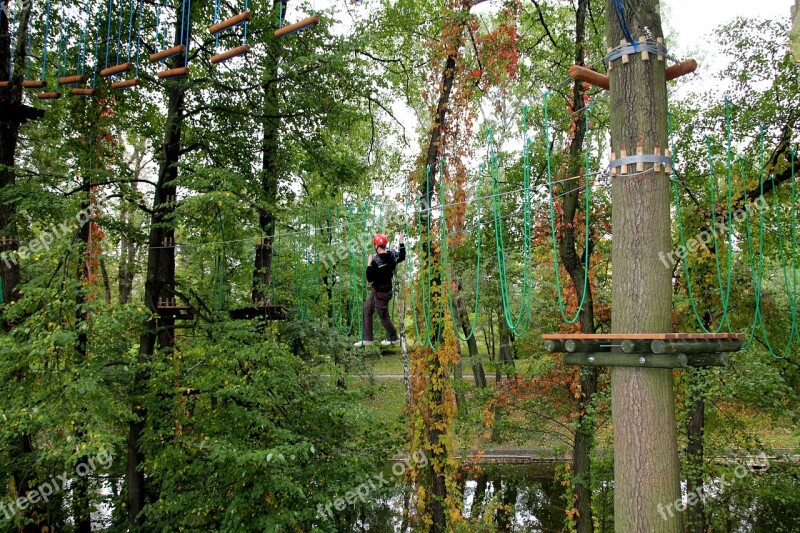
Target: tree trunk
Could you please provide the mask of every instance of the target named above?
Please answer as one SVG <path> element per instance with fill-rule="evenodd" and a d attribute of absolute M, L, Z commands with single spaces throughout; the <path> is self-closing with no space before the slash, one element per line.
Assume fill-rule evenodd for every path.
<path fill-rule="evenodd" d="M 703 368 L 687 369 L 689 382 L 688 392 L 687 435 L 686 455 L 687 459 L 686 485 L 688 494 L 702 494 L 705 467 L 704 460 L 705 395 L 708 384 L 708 370 Z M 686 533 L 706 533 L 706 518 L 703 498 L 697 498 L 696 504 L 687 506 L 686 513 Z"/>
<path fill-rule="evenodd" d="M 256 246 L 256 250 L 252 296 L 253 304 L 259 306 L 271 303 L 267 294 L 271 280 L 276 219 L 275 212 L 277 201 L 280 166 L 280 125 L 279 110 L 280 106 L 279 65 L 281 54 L 280 44 L 277 38 L 270 37 L 268 41 L 268 61 L 266 62 L 262 88 L 264 98 L 262 131 L 261 204 L 259 212 L 259 227 L 264 237 L 261 243 Z M 280 10 L 281 0 L 274 0 L 272 12 Z"/>
<path fill-rule="evenodd" d="M 144 458 L 140 445 L 147 415 L 141 400 L 147 389 L 148 373 L 143 369 L 155 352 L 157 346 L 167 357 L 173 349 L 174 317 L 157 315 L 159 300 L 175 298 L 175 257 L 173 217 L 177 195 L 178 164 L 181 154 L 181 136 L 184 117 L 185 87 L 182 83 L 170 83 L 167 88 L 168 106 L 163 154 L 154 195 L 153 211 L 148 242 L 148 257 L 145 284 L 145 304 L 156 317 L 148 322 L 146 331 L 141 335 L 137 370 L 134 377 L 133 392 L 133 420 L 129 423 L 127 479 L 128 489 L 128 517 L 130 526 L 141 526 L 144 522 L 143 510 L 147 492 L 143 468 Z M 181 17 L 176 17 L 176 45 L 180 44 L 179 21 Z M 182 54 L 173 61 L 173 67 L 183 66 L 184 58 Z"/>
<path fill-rule="evenodd" d="M 486 387 L 486 377 L 478 349 L 477 342 L 475 337 L 476 331 L 473 331 L 471 336 L 467 340 L 468 351 L 475 384 L 476 388 L 481 389 Z M 458 317 L 458 321 L 465 337 L 470 334 L 470 329 L 471 323 L 465 303 L 459 294 L 455 297 L 456 310 Z M 456 283 L 460 288 L 460 281 Z"/>
<path fill-rule="evenodd" d="M 499 348 L 498 375 L 498 383 L 504 370 L 505 371 L 507 379 L 511 379 L 515 373 L 514 369 L 515 365 L 514 360 L 512 356 L 511 349 L 512 336 L 505 318 L 504 312 L 501 309 L 497 314 L 498 318 L 499 340 L 500 344 Z"/>
<path fill-rule="evenodd" d="M 574 506 L 578 512 L 576 516 L 576 530 L 580 533 L 591 533 L 594 529 L 592 513 L 591 460 L 594 430 L 592 420 L 586 417 L 586 410 L 597 388 L 597 369 L 593 367 L 580 368 L 581 395 L 576 404 L 578 415 L 574 436 L 572 462 L 573 466 Z M 570 277 L 578 303 L 584 301 L 579 314 L 580 332 L 590 334 L 595 332 L 592 288 L 590 282 L 583 286 L 587 273 L 584 267 L 585 260 L 591 255 L 591 248 L 578 253 L 575 226 L 580 190 L 570 181 L 564 188 L 568 190 L 562 197 L 562 213 L 557 242 L 560 259 Z M 574 134 L 569 147 L 569 158 L 566 176 L 578 176 L 583 173 L 582 154 L 587 133 L 585 118 L 581 112 L 585 107 L 583 83 L 575 80 L 572 91 L 573 127 Z M 576 12 L 575 43 L 575 64 L 584 65 L 585 34 L 585 24 L 589 0 L 579 0 Z"/>
<path fill-rule="evenodd" d="M 682 528 L 680 513 L 664 511 L 664 507 L 680 498 L 680 482 L 672 370 L 612 367 L 612 410 L 614 418 L 615 527 L 618 532 L 644 531 L 677 532 Z M 663 170 L 633 176 L 621 175 L 612 179 L 613 219 L 612 263 L 614 267 L 612 287 L 612 333 L 661 333 L 671 331 L 671 271 L 661 264 L 657 252 L 671 250 L 670 179 Z M 614 153 L 637 154 L 637 146 L 642 146 L 645 154 L 654 154 L 656 146 L 663 150 L 667 145 L 667 99 L 664 62 L 652 57 L 644 62 L 639 54 L 633 54 L 628 65 L 617 59 L 610 74 L 611 140 Z M 654 36 L 663 36 L 657 0 L 630 0 L 625 18 L 633 21 L 634 11 Z M 623 37 L 612 1 L 606 1 L 607 46 L 617 46 Z"/>

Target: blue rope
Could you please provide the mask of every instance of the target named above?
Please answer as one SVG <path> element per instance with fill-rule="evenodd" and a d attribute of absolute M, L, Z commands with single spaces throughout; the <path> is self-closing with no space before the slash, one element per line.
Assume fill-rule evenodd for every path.
<path fill-rule="evenodd" d="M 614 0 L 613 3 L 617 20 L 620 26 L 625 37 L 628 41 L 634 45 L 639 44 L 633 38 L 627 25 L 625 17 L 623 1 L 621 0 Z"/>
<path fill-rule="evenodd" d="M 246 19 L 243 26 L 243 44 L 246 45 L 247 43 L 248 21 Z M 249 0 L 245 0 L 245 12 L 249 11 Z"/>
<path fill-rule="evenodd" d="M 92 89 L 96 89 L 96 82 L 98 69 L 99 57 L 100 27 L 101 23 L 100 14 L 98 14 L 97 18 L 95 38 L 95 60 L 93 72 Z M 106 61 L 107 64 L 107 58 Z"/>
<path fill-rule="evenodd" d="M 131 58 L 132 44 L 132 32 L 133 28 L 132 24 L 133 22 L 135 9 L 134 8 L 134 0 L 130 0 L 130 7 L 129 26 L 128 43 L 128 47 L 127 60 L 129 63 Z"/>
<path fill-rule="evenodd" d="M 42 75 L 41 79 L 44 80 L 46 79 L 47 53 L 49 34 L 50 10 L 51 4 L 50 0 L 48 0 L 46 15 L 45 31 L 43 52 Z"/>
<path fill-rule="evenodd" d="M 117 38 L 118 36 L 116 51 L 116 65 L 120 65 L 120 59 L 121 41 L 123 21 L 123 15 L 122 2 L 120 2 L 118 10 L 119 10 L 119 14 L 117 24 Z"/>
<path fill-rule="evenodd" d="M 157 4 L 156 9 L 156 23 L 155 48 L 155 52 L 159 52 L 159 41 L 161 30 L 161 4 Z"/>
<path fill-rule="evenodd" d="M 109 4 L 107 16 L 107 36 L 106 41 L 105 68 L 108 68 L 109 50 L 110 45 L 111 41 L 111 23 L 113 15 L 113 0 L 109 0 Z"/>
<path fill-rule="evenodd" d="M 220 20 L 220 0 L 216 0 L 215 3 L 214 20 L 214 24 L 218 24 Z M 218 50 L 219 46 L 219 31 L 215 35 L 215 50 Z"/>
<path fill-rule="evenodd" d="M 13 63 L 14 65 L 13 57 L 13 53 L 9 59 L 9 81 L 11 81 L 13 74 Z M 10 43 L 10 47 L 13 52 L 14 48 L 15 32 L 15 28 L 12 27 L 11 34 Z"/>
<path fill-rule="evenodd" d="M 88 36 L 89 22 L 91 19 L 91 7 L 88 0 L 87 0 L 85 10 L 88 16 L 82 31 L 82 42 L 79 46 L 78 63 L 78 75 L 84 75 L 85 71 L 87 54 L 86 52 L 88 41 Z"/>
<path fill-rule="evenodd" d="M 57 92 L 60 85 L 60 78 L 66 75 L 67 55 L 66 36 L 66 32 L 59 41 L 59 47 L 58 56 L 60 59 L 59 63 L 57 70 L 57 79 L 56 84 Z"/>
<path fill-rule="evenodd" d="M 140 0 L 139 5 L 138 21 L 137 40 L 136 53 L 135 74 L 135 78 L 139 78 L 140 57 L 140 53 L 142 37 L 141 31 L 142 25 L 143 0 Z"/>
<path fill-rule="evenodd" d="M 186 20 L 185 39 L 184 46 L 185 44 L 184 65 L 185 67 L 188 66 L 189 53 L 190 47 L 190 42 L 191 16 L 191 0 L 187 0 L 186 3 L 188 7 L 188 11 L 186 15 Z"/>

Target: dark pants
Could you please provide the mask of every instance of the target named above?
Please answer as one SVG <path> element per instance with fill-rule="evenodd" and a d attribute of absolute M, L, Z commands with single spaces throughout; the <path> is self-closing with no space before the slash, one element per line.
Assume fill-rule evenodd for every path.
<path fill-rule="evenodd" d="M 394 341 L 398 340 L 397 330 L 391 320 L 389 313 L 389 303 L 392 297 L 391 289 L 386 292 L 379 292 L 372 287 L 363 307 L 363 340 L 368 341 L 373 341 L 373 314 L 376 308 L 381 322 L 387 331 L 389 336 L 389 340 Z"/>

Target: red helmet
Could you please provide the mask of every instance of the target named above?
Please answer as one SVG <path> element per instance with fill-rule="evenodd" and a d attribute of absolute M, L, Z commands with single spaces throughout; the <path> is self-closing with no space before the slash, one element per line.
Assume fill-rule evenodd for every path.
<path fill-rule="evenodd" d="M 386 246 L 388 243 L 388 239 L 386 235 L 382 234 L 376 234 L 373 239 L 373 242 L 375 246 Z"/>

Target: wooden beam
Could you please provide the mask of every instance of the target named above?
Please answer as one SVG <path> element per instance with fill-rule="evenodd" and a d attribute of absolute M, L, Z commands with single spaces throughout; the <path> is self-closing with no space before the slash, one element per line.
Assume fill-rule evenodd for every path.
<path fill-rule="evenodd" d="M 540 337 L 545 340 L 565 341 L 570 339 L 594 341 L 599 340 L 698 340 L 745 340 L 748 335 L 741 333 L 720 333 L 716 334 L 694 333 L 621 333 L 615 334 L 611 333 L 589 334 L 574 333 L 572 334 L 544 334 Z"/>
<path fill-rule="evenodd" d="M 52 100 L 57 99 L 61 97 L 61 93 L 59 92 L 42 92 L 37 94 L 37 98 L 41 100 Z"/>
<path fill-rule="evenodd" d="M 698 66 L 697 62 L 693 59 L 689 59 L 671 66 L 665 69 L 666 76 L 666 80 L 670 81 L 682 76 L 695 72 Z"/>
<path fill-rule="evenodd" d="M 578 65 L 572 65 L 569 69 L 569 76 L 579 81 L 585 82 L 605 90 L 609 90 L 609 77 L 603 74 Z"/>
<path fill-rule="evenodd" d="M 162 71 L 157 73 L 158 78 L 163 79 L 168 78 L 179 77 L 184 76 L 190 73 L 189 67 L 178 67 L 180 68 L 175 68 Z"/>
<path fill-rule="evenodd" d="M 178 45 L 163 50 L 150 55 L 148 60 L 151 62 L 159 62 L 179 54 L 185 53 L 186 47 L 183 45 Z"/>
<path fill-rule="evenodd" d="M 100 74 L 102 77 L 106 77 L 118 74 L 132 70 L 134 67 L 133 63 L 128 62 L 106 68 L 100 71 Z"/>
<path fill-rule="evenodd" d="M 137 77 L 132 79 L 128 79 L 115 82 L 111 84 L 111 89 L 122 89 L 135 87 L 140 85 L 140 81 Z"/>
<path fill-rule="evenodd" d="M 653 368 L 664 368 L 668 369 L 677 368 L 683 368 L 689 365 L 686 354 L 632 354 L 606 353 L 565 353 L 563 356 L 564 363 L 568 365 L 626 367 Z"/>
<path fill-rule="evenodd" d="M 69 91 L 72 95 L 81 96 L 93 96 L 97 93 L 95 89 L 83 88 L 73 88 Z"/>
<path fill-rule="evenodd" d="M 303 19 L 297 22 L 278 29 L 274 32 L 274 37 L 282 37 L 318 24 L 320 20 L 319 16 L 316 15 Z"/>
<path fill-rule="evenodd" d="M 10 81 L 0 81 L 0 89 L 6 89 L 10 87 L 11 83 Z"/>
<path fill-rule="evenodd" d="M 211 64 L 217 64 L 248 53 L 252 48 L 248 45 L 241 45 L 241 46 L 234 48 L 222 53 L 214 55 L 210 59 Z"/>
<path fill-rule="evenodd" d="M 47 87 L 47 82 L 44 80 L 23 80 L 22 84 L 23 88 L 30 89 L 39 89 Z"/>
<path fill-rule="evenodd" d="M 209 32 L 213 35 L 248 21 L 252 20 L 252 15 L 250 11 L 242 12 L 228 19 L 211 26 L 208 28 Z"/>
<path fill-rule="evenodd" d="M 89 79 L 83 75 L 73 75 L 71 76 L 67 76 L 59 78 L 59 84 L 63 85 L 67 85 L 80 84 L 84 83 Z"/>

